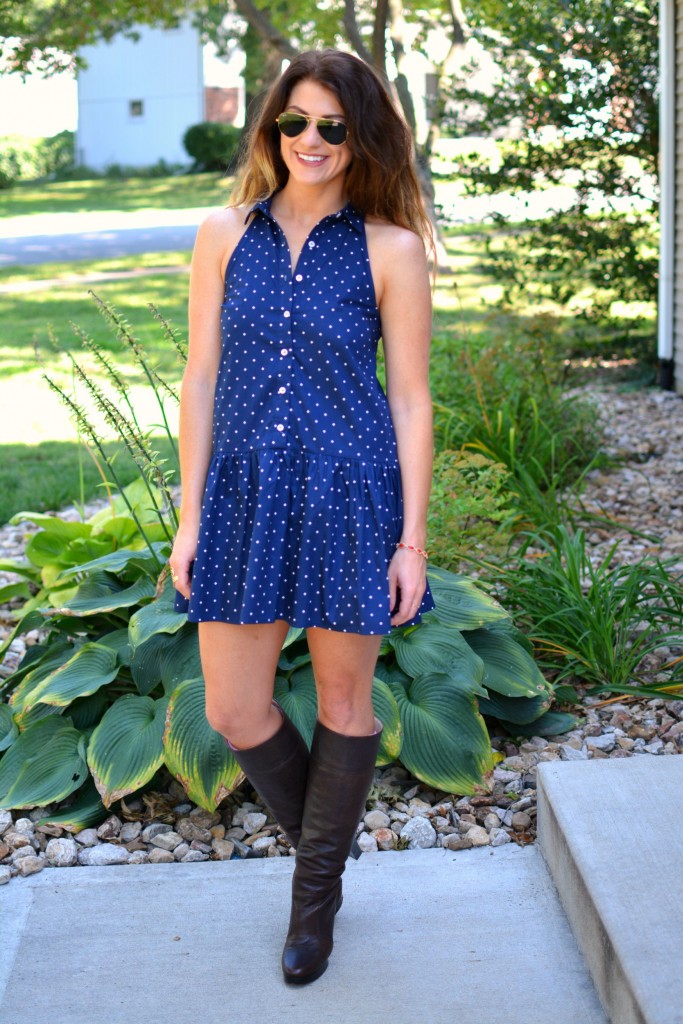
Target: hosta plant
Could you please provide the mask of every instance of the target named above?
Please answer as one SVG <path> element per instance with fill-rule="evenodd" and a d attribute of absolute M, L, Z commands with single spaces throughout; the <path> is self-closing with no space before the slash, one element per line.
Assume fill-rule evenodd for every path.
<path fill-rule="evenodd" d="M 244 779 L 227 746 L 206 720 L 197 628 L 173 610 L 174 590 L 166 569 L 158 570 L 169 549 L 165 539 L 150 546 L 128 530 L 127 517 L 116 507 L 71 531 L 56 517 L 43 517 L 26 553 L 34 561 L 23 567 L 26 578 L 41 588 L 25 605 L 13 636 L 40 626 L 44 640 L 30 647 L 18 669 L 2 684 L 7 703 L 0 706 L 0 807 L 37 807 L 73 800 L 65 810 L 48 818 L 74 830 L 101 818 L 116 801 L 143 788 L 164 765 L 199 806 L 212 810 Z M 418 626 L 398 629 L 383 640 L 373 686 L 374 709 L 385 725 L 378 764 L 399 760 L 418 778 L 447 792 L 472 793 L 485 787 L 494 758 L 482 711 L 543 730 L 553 694 L 503 609 L 469 579 L 432 567 L 428 573 L 437 608 Z M 315 683 L 304 631 L 291 629 L 282 650 L 275 682 L 275 695 L 309 741 L 316 717 Z M 77 565 L 73 545 L 97 557 Z M 553 732 L 570 726 L 571 715 L 552 720 Z"/>

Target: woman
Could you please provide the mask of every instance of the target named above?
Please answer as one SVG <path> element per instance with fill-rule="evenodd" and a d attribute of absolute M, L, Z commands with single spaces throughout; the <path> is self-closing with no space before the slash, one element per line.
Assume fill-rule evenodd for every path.
<path fill-rule="evenodd" d="M 191 347 L 181 392 L 180 433 L 182 488 L 181 522 L 170 560 L 179 610 L 198 623 L 207 715 L 296 848 L 290 926 L 281 963 L 286 981 L 300 984 L 314 980 L 325 970 L 332 947 L 334 916 L 341 903 L 341 874 L 352 847 L 374 771 L 382 727 L 372 711 L 372 680 L 382 635 L 435 607 L 426 580 L 426 517 L 432 465 L 432 411 L 428 380 L 431 304 L 425 242 L 431 235 L 413 168 L 410 135 L 376 73 L 350 54 L 329 50 L 297 55 L 268 94 L 255 124 L 231 207 L 212 213 L 199 228 L 192 264 L 189 307 Z M 310 754 L 295 726 L 272 699 L 276 667 L 288 626 L 305 627 L 318 696 L 318 715 Z M 376 377 L 376 349 L 381 334 L 386 362 L 386 396 Z"/>

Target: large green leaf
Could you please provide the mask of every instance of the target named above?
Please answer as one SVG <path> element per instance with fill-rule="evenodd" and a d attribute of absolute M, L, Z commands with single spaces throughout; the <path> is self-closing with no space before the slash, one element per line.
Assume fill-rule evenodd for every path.
<path fill-rule="evenodd" d="M 400 753 L 402 742 L 402 730 L 398 706 L 390 688 L 381 678 L 374 676 L 372 691 L 372 700 L 374 712 L 382 723 L 383 729 L 376 764 L 380 766 L 388 764 L 396 760 Z"/>
<path fill-rule="evenodd" d="M 549 736 L 560 735 L 576 727 L 579 721 L 577 717 L 569 713 L 552 710 L 549 710 L 532 722 L 523 724 L 501 720 L 501 724 L 514 736 Z"/>
<path fill-rule="evenodd" d="M 205 689 L 203 677 L 184 681 L 172 694 L 169 701 L 163 738 L 164 758 L 168 768 L 183 786 L 190 799 L 205 809 L 211 811 L 240 784 L 245 777 L 222 736 L 210 726 L 205 714 Z"/>
<path fill-rule="evenodd" d="M 33 693 L 47 677 L 68 661 L 74 651 L 73 645 L 61 639 L 45 647 L 45 656 L 39 659 L 35 665 L 26 673 L 20 683 L 14 690 L 9 700 L 15 714 L 20 716 L 26 707 L 34 706 Z"/>
<path fill-rule="evenodd" d="M 435 603 L 435 615 L 439 622 L 453 626 L 461 630 L 476 629 L 489 623 L 509 618 L 508 614 L 495 600 L 478 588 L 472 580 L 437 567 L 429 567 L 428 572 L 428 580 Z"/>
<path fill-rule="evenodd" d="M 131 656 L 130 667 L 133 679 L 140 694 L 148 696 L 161 681 L 161 658 L 165 647 L 170 639 L 168 634 L 155 634 L 136 648 Z"/>
<path fill-rule="evenodd" d="M 492 690 L 488 698 L 480 698 L 479 703 L 479 709 L 482 714 L 494 717 L 503 722 L 511 721 L 519 725 L 527 723 L 533 723 L 548 710 L 552 702 L 552 696 L 547 693 L 532 698 L 522 697 L 507 697 Z"/>
<path fill-rule="evenodd" d="M 0 587 L 0 606 L 9 603 L 12 599 L 17 598 L 27 599 L 31 594 L 27 582 L 14 582 Z"/>
<path fill-rule="evenodd" d="M 201 675 L 201 664 L 198 631 L 195 625 L 186 623 L 182 629 L 172 635 L 164 634 L 166 641 L 162 649 L 160 659 L 161 680 L 167 694 L 172 693 L 181 682 Z"/>
<path fill-rule="evenodd" d="M 155 701 L 148 697 L 129 694 L 121 697 L 109 708 L 92 734 L 88 750 L 88 765 L 105 807 L 110 807 L 114 801 L 135 791 L 149 781 L 163 762 L 162 738 L 168 698 Z"/>
<path fill-rule="evenodd" d="M 58 608 L 61 613 L 83 616 L 87 616 L 131 607 L 155 596 L 155 583 L 147 577 L 143 575 L 130 586 L 124 587 L 112 576 L 103 572 L 96 572 L 79 586 L 75 597 Z"/>
<path fill-rule="evenodd" d="M 163 564 L 162 550 L 167 546 L 161 542 L 156 542 L 151 545 L 157 557 L 148 548 L 138 549 L 127 548 L 114 551 L 90 561 L 61 570 L 59 575 L 59 579 L 66 579 L 75 573 L 89 573 L 99 570 L 111 573 L 118 574 L 129 568 L 144 572 L 148 575 L 156 577 L 159 571 L 159 563 Z"/>
<path fill-rule="evenodd" d="M 84 732 L 93 729 L 101 719 L 112 700 L 106 689 L 102 688 L 94 693 L 84 697 L 76 699 L 69 707 L 65 717 L 70 718 L 76 728 Z M 45 705 L 37 705 L 38 709 Z"/>
<path fill-rule="evenodd" d="M 276 699 L 302 735 L 310 749 L 317 713 L 317 695 L 312 666 L 306 665 L 291 673 L 288 677 L 277 675 L 275 681 L 274 695 Z"/>
<path fill-rule="evenodd" d="M 287 634 L 283 643 L 283 649 L 298 640 L 304 633 L 303 628 L 297 627 L 289 627 Z"/>
<path fill-rule="evenodd" d="M 62 563 L 63 556 L 68 546 L 69 540 L 65 537 L 55 535 L 42 531 L 33 535 L 27 542 L 25 546 L 26 555 L 34 565 L 41 567 L 54 563 Z"/>
<path fill-rule="evenodd" d="M 469 645 L 484 662 L 484 676 L 483 681 L 486 688 L 510 697 L 533 697 L 549 694 L 549 686 L 532 657 L 512 637 L 482 629 L 477 629 L 463 634 L 465 640 Z"/>
<path fill-rule="evenodd" d="M 14 720 L 13 714 L 12 710 L 8 704 L 0 704 L 0 752 L 5 750 L 12 745 L 19 733 L 18 727 Z"/>
<path fill-rule="evenodd" d="M 20 561 L 12 559 L 0 559 L 0 572 L 10 572 L 18 575 L 35 582 L 38 578 L 36 567 L 25 561 Z"/>
<path fill-rule="evenodd" d="M 87 780 L 75 797 L 73 802 L 68 809 L 40 819 L 35 825 L 53 824 L 61 826 L 66 832 L 77 833 L 87 827 L 94 826 L 102 822 L 107 814 L 93 781 L 89 775 Z"/>
<path fill-rule="evenodd" d="M 70 704 L 72 700 L 92 693 L 111 682 L 118 676 L 119 668 L 116 650 L 98 643 L 87 642 L 76 650 L 72 657 L 44 679 L 40 683 L 31 693 L 25 706 L 41 703 L 64 707 Z"/>
<path fill-rule="evenodd" d="M 424 622 L 393 637 L 393 645 L 397 661 L 401 669 L 413 678 L 429 673 L 446 672 L 455 684 L 485 696 L 486 692 L 481 686 L 484 670 L 482 661 L 466 642 L 457 628 L 435 622 Z"/>
<path fill-rule="evenodd" d="M 133 652 L 155 634 L 162 633 L 174 633 L 181 629 L 187 620 L 187 614 L 174 611 L 174 589 L 169 575 L 164 586 L 162 593 L 154 600 L 138 610 L 132 615 L 129 621 L 129 641 Z"/>
<path fill-rule="evenodd" d="M 9 522 L 13 525 L 27 521 L 39 526 L 46 535 L 71 540 L 78 537 L 85 537 L 91 534 L 92 528 L 89 524 L 76 521 L 70 521 L 45 513 L 23 511 L 15 514 Z"/>
<path fill-rule="evenodd" d="M 139 692 L 144 695 L 151 693 L 159 683 L 163 683 L 165 692 L 170 695 L 181 682 L 201 675 L 201 663 L 198 639 L 198 631 L 195 625 L 186 623 L 175 634 L 159 633 L 154 635 L 137 647 L 131 660 L 131 671 Z"/>
<path fill-rule="evenodd" d="M 389 687 L 394 697 L 403 690 L 407 689 L 411 682 L 411 677 L 406 673 L 394 662 L 388 664 L 382 660 L 378 660 L 374 671 L 375 677 L 385 682 Z"/>
<path fill-rule="evenodd" d="M 85 760 L 85 737 L 67 720 L 56 714 L 34 723 L 23 731 L 0 760 L 0 809 L 40 807 L 64 799 L 82 784 L 87 775 Z"/>
<path fill-rule="evenodd" d="M 119 665 L 129 667 L 131 655 L 128 636 L 128 631 L 126 627 L 121 628 L 111 631 L 97 638 L 97 643 L 110 648 L 115 651 Z"/>
<path fill-rule="evenodd" d="M 482 790 L 482 775 L 493 767 L 493 759 L 488 732 L 478 709 L 475 695 L 455 684 L 450 676 L 444 673 L 430 673 L 414 680 L 406 692 L 396 694 L 403 731 L 403 743 L 400 756 L 401 762 L 418 778 L 430 785 L 454 794 L 472 794 Z"/>
<path fill-rule="evenodd" d="M 115 494 L 108 506 L 91 516 L 87 523 L 95 529 L 100 528 L 104 522 L 110 521 L 113 517 L 129 515 L 129 504 L 133 509 L 141 523 L 162 526 L 158 522 L 158 514 L 151 506 L 151 501 L 148 487 L 150 483 L 138 476 L 123 489 L 123 494 Z M 162 497 L 159 489 L 151 485 L 152 492 L 157 503 L 157 508 L 162 508 Z M 149 534 L 146 526 L 145 533 Z"/>

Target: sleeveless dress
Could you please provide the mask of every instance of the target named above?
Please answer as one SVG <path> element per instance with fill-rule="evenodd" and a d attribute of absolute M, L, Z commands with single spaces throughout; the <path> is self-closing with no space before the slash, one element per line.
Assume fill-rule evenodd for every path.
<path fill-rule="evenodd" d="M 176 591 L 174 608 L 193 622 L 265 623 L 284 618 L 293 627 L 313 626 L 363 634 L 388 634 L 391 630 L 387 568 L 402 530 L 402 494 L 395 435 L 387 399 L 376 375 L 376 356 L 381 327 L 370 268 L 363 216 L 350 205 L 318 222 L 309 235 L 293 272 L 287 238 L 270 211 L 272 197 L 255 205 L 246 218 L 252 218 L 228 263 L 221 316 L 222 352 L 215 389 L 212 455 L 203 497 L 197 553 L 193 564 L 190 602 Z M 428 587 L 412 625 L 435 605 Z"/>

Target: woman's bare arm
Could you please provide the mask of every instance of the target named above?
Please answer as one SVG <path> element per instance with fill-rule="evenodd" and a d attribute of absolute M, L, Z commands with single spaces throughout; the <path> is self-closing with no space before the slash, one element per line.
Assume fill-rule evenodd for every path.
<path fill-rule="evenodd" d="M 190 597 L 190 568 L 196 552 L 202 500 L 211 457 L 214 395 L 221 352 L 220 318 L 224 292 L 225 267 L 244 228 L 244 213 L 230 208 L 212 213 L 199 228 L 192 259 L 189 295 L 189 340 L 188 359 L 181 386 L 179 446 L 182 492 L 179 528 L 169 561 L 176 575 L 176 588 L 186 597 Z"/>
<path fill-rule="evenodd" d="M 368 241 L 372 267 L 378 293 L 386 369 L 386 391 L 396 435 L 403 496 L 403 541 L 424 550 L 426 543 L 426 524 L 433 463 L 433 412 L 428 377 L 429 352 L 431 337 L 431 294 L 428 268 L 424 247 L 417 235 L 395 225 L 369 225 Z M 400 590 L 400 607 L 391 620 L 395 627 L 413 618 L 419 608 L 426 586 L 426 561 L 421 555 L 407 549 L 397 549 L 389 566 L 389 579 L 392 610 L 395 605 L 397 590 Z"/>

